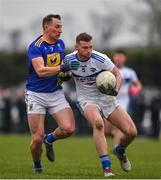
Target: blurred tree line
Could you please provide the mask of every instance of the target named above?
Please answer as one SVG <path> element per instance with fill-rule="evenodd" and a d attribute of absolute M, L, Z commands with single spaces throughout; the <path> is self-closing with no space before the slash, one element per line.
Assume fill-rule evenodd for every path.
<path fill-rule="evenodd" d="M 0 87 L 4 88 L 19 84 L 20 83 L 24 81 L 25 81 L 28 72 L 27 65 L 28 62 L 26 52 L 16 53 L 10 53 L 0 52 Z"/>
<path fill-rule="evenodd" d="M 128 58 L 129 58 L 126 64 L 135 69 L 138 75 L 142 82 L 145 86 L 152 86 L 161 87 L 161 80 L 160 82 L 161 73 L 160 69 L 161 65 L 161 47 L 156 48 L 128 49 L 127 50 Z M 14 85 L 17 85 L 25 81 L 27 77 L 28 70 L 27 65 L 28 67 L 28 61 L 27 54 L 26 52 L 16 53 L 10 53 L 0 52 L 0 86 L 1 88 L 10 87 Z M 111 58 L 113 53 L 113 50 L 109 51 L 103 50 L 102 52 L 106 54 Z"/>

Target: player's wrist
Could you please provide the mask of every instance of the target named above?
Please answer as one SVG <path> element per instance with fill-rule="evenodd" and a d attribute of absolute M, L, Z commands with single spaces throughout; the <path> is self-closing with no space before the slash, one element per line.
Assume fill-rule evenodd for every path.
<path fill-rule="evenodd" d="M 67 64 L 64 64 L 60 65 L 60 71 L 65 72 L 69 71 L 70 70 L 70 66 Z"/>

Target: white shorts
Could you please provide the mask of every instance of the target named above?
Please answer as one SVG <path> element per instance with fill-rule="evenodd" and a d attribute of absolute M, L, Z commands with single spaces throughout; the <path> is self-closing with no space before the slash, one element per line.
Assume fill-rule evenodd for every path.
<path fill-rule="evenodd" d="M 81 113 L 83 114 L 86 106 L 90 104 L 92 104 L 98 107 L 101 112 L 103 117 L 107 119 L 110 114 L 115 110 L 118 105 L 119 107 L 119 104 L 116 98 L 111 96 L 103 96 L 105 97 L 97 98 L 98 97 L 94 98 L 82 99 L 79 101 L 78 101 L 77 105 Z"/>
<path fill-rule="evenodd" d="M 128 111 L 129 103 L 129 97 L 126 97 L 122 96 L 124 97 L 119 97 L 117 98 L 120 104 L 126 112 Z"/>
<path fill-rule="evenodd" d="M 39 93 L 26 90 L 25 98 L 27 106 L 27 113 L 30 114 L 46 114 L 46 110 L 47 111 L 51 114 L 55 113 L 65 108 L 70 108 L 70 106 L 66 99 L 62 90 L 60 90 L 50 93 Z"/>

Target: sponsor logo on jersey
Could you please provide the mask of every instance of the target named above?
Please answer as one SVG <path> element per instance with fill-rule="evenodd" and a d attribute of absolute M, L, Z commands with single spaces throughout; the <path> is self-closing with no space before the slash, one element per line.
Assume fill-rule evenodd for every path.
<path fill-rule="evenodd" d="M 91 72 L 95 72 L 96 70 L 96 68 L 92 67 L 90 69 Z"/>
<path fill-rule="evenodd" d="M 46 65 L 47 67 L 51 67 L 59 65 L 61 62 L 60 54 L 58 53 L 54 53 L 52 54 L 48 54 L 47 56 L 47 60 Z"/>
<path fill-rule="evenodd" d="M 60 44 L 58 43 L 57 45 L 60 51 L 62 51 L 62 48 Z"/>
<path fill-rule="evenodd" d="M 80 83 L 91 85 L 95 83 L 96 79 L 96 77 L 75 77 L 77 81 L 82 82 Z"/>

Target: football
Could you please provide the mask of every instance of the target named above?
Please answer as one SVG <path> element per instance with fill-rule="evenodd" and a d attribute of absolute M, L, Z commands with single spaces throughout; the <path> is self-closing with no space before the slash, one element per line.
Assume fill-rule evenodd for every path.
<path fill-rule="evenodd" d="M 114 75 L 109 71 L 102 71 L 104 72 L 99 73 L 96 78 L 96 85 L 97 87 L 100 91 L 101 92 L 108 95 L 111 93 L 111 88 L 115 88 L 116 84 L 116 79 Z"/>

